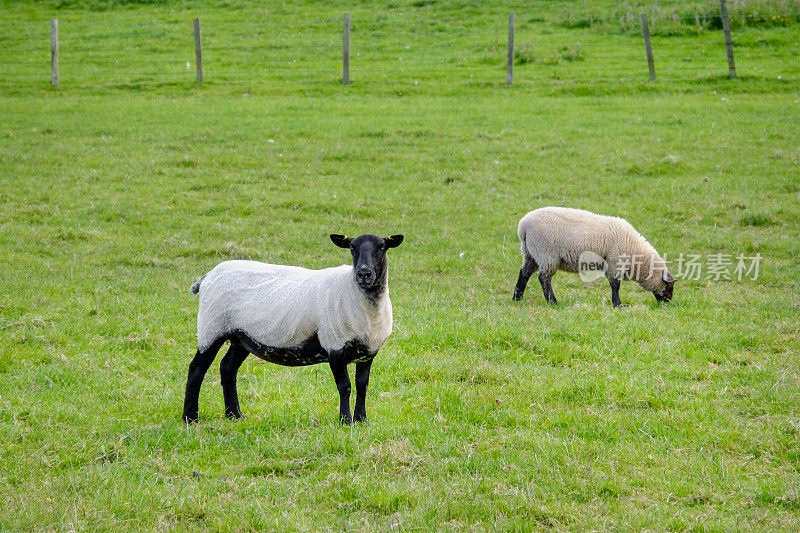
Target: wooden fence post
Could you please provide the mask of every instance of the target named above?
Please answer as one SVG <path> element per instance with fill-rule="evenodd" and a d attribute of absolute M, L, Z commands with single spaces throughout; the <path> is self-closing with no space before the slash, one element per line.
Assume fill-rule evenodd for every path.
<path fill-rule="evenodd" d="M 642 29 L 645 43 L 649 72 L 650 81 L 655 81 L 656 77 L 655 75 L 654 62 L 651 45 L 650 36 L 647 17 L 646 13 L 641 13 L 641 17 Z"/>
<path fill-rule="evenodd" d="M 195 18 L 194 21 L 195 52 L 196 58 L 196 78 L 198 84 L 203 82 L 202 63 L 201 38 L 200 29 L 200 22 L 199 18 Z"/>
<path fill-rule="evenodd" d="M 58 19 L 52 19 L 51 22 L 51 83 L 53 87 L 58 87 L 59 85 L 58 51 Z"/>
<path fill-rule="evenodd" d="M 729 78 L 736 78 L 736 74 L 734 60 L 732 44 L 730 24 L 726 1 L 727 0 L 720 0 L 720 7 L 726 46 L 728 64 L 729 68 Z"/>
<path fill-rule="evenodd" d="M 349 70 L 350 62 L 350 14 L 345 12 L 343 20 L 343 84 L 346 85 L 350 83 L 350 74 Z"/>
<path fill-rule="evenodd" d="M 514 52 L 514 42 L 515 20 L 515 13 L 511 12 L 509 16 L 508 43 L 507 75 L 506 82 L 507 85 L 511 85 L 513 81 Z"/>

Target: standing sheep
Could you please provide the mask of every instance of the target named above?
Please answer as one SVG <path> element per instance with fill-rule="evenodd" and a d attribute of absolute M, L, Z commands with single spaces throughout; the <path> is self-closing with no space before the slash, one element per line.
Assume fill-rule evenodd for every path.
<path fill-rule="evenodd" d="M 335 245 L 351 250 L 354 264 L 318 270 L 248 261 L 227 261 L 219 264 L 190 287 L 193 293 L 199 293 L 198 330 L 198 351 L 189 366 L 185 397 L 183 419 L 187 422 L 197 422 L 199 391 L 206 372 L 224 341 L 230 341 L 230 347 L 221 362 L 220 369 L 226 415 L 232 418 L 241 418 L 236 385 L 238 368 L 251 353 L 267 361 L 286 366 L 300 366 L 328 362 L 340 395 L 340 420 L 345 424 L 366 419 L 365 400 L 372 360 L 392 331 L 392 308 L 388 292 L 387 249 L 399 246 L 403 240 L 402 234 L 384 238 L 368 234 L 353 239 L 333 233 L 330 237 Z M 356 362 L 356 404 L 352 418 L 349 401 L 351 386 L 346 365 Z"/>
<path fill-rule="evenodd" d="M 611 286 L 613 307 L 620 307 L 619 289 L 621 280 L 636 280 L 645 290 L 652 291 L 658 301 L 667 302 L 672 299 L 674 280 L 663 260 L 649 242 L 634 229 L 631 224 L 622 218 L 599 215 L 583 210 L 558 207 L 545 207 L 527 213 L 519 222 L 518 232 L 524 260 L 514 292 L 513 299 L 520 300 L 531 275 L 538 269 L 540 282 L 546 299 L 551 304 L 557 304 L 550 280 L 558 269 L 576 273 L 588 259 L 600 263 Z"/>

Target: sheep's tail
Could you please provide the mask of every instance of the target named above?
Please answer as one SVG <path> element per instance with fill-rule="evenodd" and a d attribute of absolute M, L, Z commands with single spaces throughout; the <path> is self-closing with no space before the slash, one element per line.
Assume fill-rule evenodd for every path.
<path fill-rule="evenodd" d="M 518 237 L 520 242 L 520 246 L 523 256 L 527 257 L 530 255 L 527 249 L 526 242 L 526 236 L 527 232 L 522 226 L 521 221 L 518 227 Z"/>
<path fill-rule="evenodd" d="M 190 289 L 191 293 L 196 294 L 198 294 L 200 290 L 200 286 L 206 275 L 202 275 L 196 282 L 192 284 Z"/>

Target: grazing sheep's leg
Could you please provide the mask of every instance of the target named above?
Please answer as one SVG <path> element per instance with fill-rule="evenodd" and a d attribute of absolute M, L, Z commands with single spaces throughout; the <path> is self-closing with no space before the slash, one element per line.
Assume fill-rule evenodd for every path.
<path fill-rule="evenodd" d="M 343 350 L 330 352 L 329 361 L 332 373 L 336 383 L 340 398 L 340 405 L 339 412 L 340 422 L 344 424 L 352 424 L 352 419 L 349 401 L 350 398 L 351 386 L 349 375 L 347 369 L 347 360 Z"/>
<path fill-rule="evenodd" d="M 539 280 L 543 290 L 544 296 L 547 302 L 553 304 L 557 304 L 557 300 L 553 291 L 551 282 L 553 275 L 552 273 L 548 273 L 540 272 L 539 276 Z"/>
<path fill-rule="evenodd" d="M 366 419 L 365 400 L 369 379 L 372 360 L 364 362 L 360 362 L 356 364 L 356 375 L 355 379 L 356 389 L 356 399 L 354 413 L 354 420 L 358 422 L 365 421 Z"/>
<path fill-rule="evenodd" d="M 222 384 L 225 407 L 225 413 L 228 418 L 238 419 L 242 417 L 239 405 L 237 390 L 237 374 L 239 368 L 250 353 L 237 339 L 231 339 L 230 347 L 220 364 L 221 386 Z"/>
<path fill-rule="evenodd" d="M 619 296 L 619 291 L 621 283 L 619 279 L 609 278 L 612 294 L 612 303 L 615 308 L 620 307 L 622 303 Z"/>
<path fill-rule="evenodd" d="M 518 280 L 514 290 L 513 300 L 517 301 L 522 299 L 527 284 L 531 275 L 537 270 L 538 266 L 532 257 L 526 254 L 525 255 L 523 266 L 520 271 Z"/>
<path fill-rule="evenodd" d="M 205 375 L 225 339 L 217 339 L 206 351 L 202 352 L 198 351 L 189 366 L 187 380 L 184 404 L 183 420 L 188 423 L 199 421 L 198 414 L 198 401 L 200 389 Z"/>

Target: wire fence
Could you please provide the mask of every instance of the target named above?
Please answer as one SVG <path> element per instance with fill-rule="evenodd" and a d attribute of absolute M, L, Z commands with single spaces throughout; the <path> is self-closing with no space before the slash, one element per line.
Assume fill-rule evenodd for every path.
<path fill-rule="evenodd" d="M 342 83 L 344 33 L 349 32 L 349 78 L 358 83 L 416 84 L 437 81 L 503 84 L 509 69 L 513 69 L 513 83 L 641 81 L 648 80 L 648 65 L 639 17 L 628 14 L 611 17 L 566 18 L 558 22 L 519 16 L 514 31 L 512 61 L 508 62 L 509 21 L 448 18 L 391 19 L 387 18 L 353 19 L 348 29 L 340 17 L 288 22 L 204 20 L 196 43 L 192 21 L 145 24 L 102 24 L 63 20 L 56 30 L 47 22 L 22 22 L 12 27 L 0 27 L 0 86 L 39 86 L 50 83 L 65 86 L 191 84 L 201 79 L 197 71 L 201 66 L 203 83 L 264 84 L 281 81 L 306 85 Z M 691 80 L 728 74 L 725 45 L 719 22 L 714 16 L 699 15 L 650 17 L 649 32 L 656 70 L 659 80 Z M 755 14 L 730 17 L 737 70 L 741 76 L 797 80 L 800 76 L 800 17 L 797 13 Z"/>

